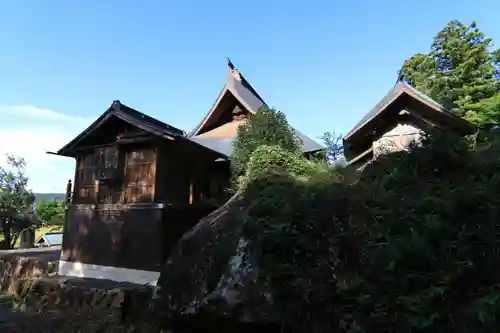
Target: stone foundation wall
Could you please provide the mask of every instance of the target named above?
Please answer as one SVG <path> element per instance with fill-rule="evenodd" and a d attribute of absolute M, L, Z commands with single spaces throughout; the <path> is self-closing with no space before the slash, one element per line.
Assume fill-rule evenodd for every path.
<path fill-rule="evenodd" d="M 0 257 L 0 293 L 8 293 L 12 292 L 13 284 L 17 281 L 23 279 L 36 279 L 48 277 L 57 273 L 58 269 L 58 261 L 49 261 L 9 255 L 7 256 Z"/>
<path fill-rule="evenodd" d="M 61 322 L 65 321 L 76 327 L 88 330 L 90 325 L 94 325 L 104 332 L 120 332 L 126 327 L 126 332 L 161 332 L 161 328 L 164 324 L 160 323 L 151 306 L 152 294 L 152 288 L 148 287 L 124 288 L 126 289 L 115 288 L 109 289 L 90 286 L 86 279 L 40 278 L 38 279 L 29 278 L 16 281 L 11 287 L 15 309 L 30 313 L 39 313 L 45 316 L 53 316 L 55 321 Z"/>
<path fill-rule="evenodd" d="M 86 312 L 93 311 L 107 311 L 111 310 L 116 312 L 122 314 L 124 305 L 127 308 L 124 314 L 133 314 L 137 317 L 141 317 L 148 311 L 152 298 L 152 288 L 146 287 L 139 287 L 132 289 L 124 289 L 116 288 L 110 289 L 93 287 L 88 285 L 84 281 L 65 279 L 45 278 L 43 279 L 22 279 L 15 282 L 12 287 L 14 294 L 21 305 L 37 311 L 49 311 L 53 310 L 66 311 L 73 313 L 82 311 Z"/>
<path fill-rule="evenodd" d="M 161 331 L 152 315 L 151 302 L 154 289 L 148 286 L 141 286 L 125 283 L 117 283 L 112 281 L 80 278 L 72 278 L 57 276 L 58 262 L 50 262 L 38 259 L 13 256 L 0 257 L 0 295 L 12 297 L 14 310 L 29 314 L 38 314 L 46 319 L 44 323 L 51 321 L 49 332 L 66 329 L 68 323 L 76 329 L 88 330 L 90 325 L 95 325 L 98 329 L 110 332 L 134 331 L 155 333 Z"/>
<path fill-rule="evenodd" d="M 109 333 L 128 332 L 147 332 L 152 333 L 171 332 L 176 333 L 239 332 L 243 333 L 259 331 L 248 325 L 246 330 L 239 326 L 233 328 L 227 321 L 210 317 L 206 320 L 202 318 L 168 318 L 161 305 L 161 300 L 155 300 L 156 288 L 149 285 L 140 285 L 95 279 L 73 278 L 57 276 L 57 262 L 53 262 L 9 256 L 0 258 L 0 296 L 7 296 L 12 299 L 12 307 L 27 317 L 12 325 L 30 329 L 37 327 L 46 332 L 105 332 Z M 11 332 L 4 330 L 0 319 L 0 332 Z M 34 322 L 34 317 L 39 318 L 40 322 Z"/>

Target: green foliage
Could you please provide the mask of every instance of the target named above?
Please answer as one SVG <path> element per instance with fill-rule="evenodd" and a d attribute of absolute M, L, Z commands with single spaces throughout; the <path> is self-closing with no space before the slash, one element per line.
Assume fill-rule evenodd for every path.
<path fill-rule="evenodd" d="M 44 222 L 49 225 L 63 225 L 65 216 L 65 204 L 64 200 L 44 200 L 40 202 L 37 202 L 36 207 L 36 214 L 40 220 Z"/>
<path fill-rule="evenodd" d="M 477 124 L 481 123 L 483 127 L 489 128 L 487 127 L 498 126 L 500 123 L 500 92 L 489 98 L 483 100 L 472 106 L 476 110 L 480 110 L 480 112 L 467 112 L 467 119 L 472 122 Z"/>
<path fill-rule="evenodd" d="M 251 155 L 259 146 L 266 145 L 273 145 L 278 146 L 287 151 L 292 152 L 300 152 L 301 143 L 287 122 L 286 117 L 283 113 L 266 107 L 262 107 L 254 114 L 249 115 L 248 121 L 241 125 L 238 129 L 238 133 L 234 143 L 234 149 L 230 159 L 233 177 L 244 175 Z"/>
<path fill-rule="evenodd" d="M 434 133 L 409 151 L 384 155 L 368 166 L 356 177 L 349 176 L 350 168 L 336 168 L 326 173 L 313 168 L 304 176 L 272 172 L 267 168 L 247 185 L 248 194 L 259 197 L 259 201 L 248 211 L 243 233 L 259 266 L 260 278 L 271 287 L 273 301 L 284 323 L 296 331 L 311 332 L 496 332 L 500 326 L 500 252 L 498 246 L 500 240 L 500 178 L 497 173 L 500 168 L 500 138 L 495 134 L 475 145 L 465 139 Z"/>
<path fill-rule="evenodd" d="M 400 76 L 408 83 L 437 101 L 450 110 L 482 127 L 499 124 L 497 115 L 492 116 L 491 111 L 484 111 L 482 102 L 500 93 L 500 51 L 491 49 L 493 41 L 478 29 L 475 22 L 469 25 L 465 25 L 461 22 L 455 20 L 448 23 L 435 37 L 429 53 L 425 54 L 417 54 L 405 61 Z"/>
<path fill-rule="evenodd" d="M 270 287 L 275 308 L 284 324 L 300 332 L 337 332 L 337 321 L 333 320 L 334 308 L 338 305 L 335 299 L 336 282 L 334 238 L 327 236 L 334 234 L 335 222 L 330 213 L 331 209 L 323 210 L 328 206 L 344 210 L 341 200 L 337 202 L 331 200 L 334 195 L 340 196 L 344 189 L 340 186 L 330 186 L 341 180 L 343 176 L 332 169 L 327 173 L 310 170 L 309 177 L 295 177 L 291 174 L 270 172 L 264 172 L 247 186 L 248 195 L 258 196 L 260 201 L 249 210 L 243 229 L 243 235 L 249 242 L 250 252 L 258 265 L 262 284 Z"/>
<path fill-rule="evenodd" d="M 245 178 L 251 180 L 257 178 L 262 173 L 270 169 L 284 170 L 295 175 L 304 175 L 310 173 L 315 166 L 315 164 L 307 159 L 300 153 L 287 151 L 278 146 L 272 146 L 264 145 L 255 149 L 250 156 L 246 171 Z"/>
<path fill-rule="evenodd" d="M 4 240 L 3 246 L 9 248 L 13 248 L 21 232 L 26 229 L 34 229 L 39 225 L 39 221 L 33 213 L 34 194 L 27 187 L 28 183 L 28 179 L 25 174 L 25 169 L 26 165 L 24 159 L 7 154 L 7 167 L 0 167 L 0 210 L 10 214 L 10 223 L 3 223 L 2 230 Z"/>

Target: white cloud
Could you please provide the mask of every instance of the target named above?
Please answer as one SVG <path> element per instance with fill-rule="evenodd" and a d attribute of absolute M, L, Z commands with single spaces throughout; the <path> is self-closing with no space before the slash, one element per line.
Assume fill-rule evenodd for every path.
<path fill-rule="evenodd" d="M 52 121 L 68 121 L 75 122 L 86 121 L 89 119 L 82 117 L 77 117 L 61 113 L 56 112 L 49 109 L 41 108 L 29 105 L 10 105 L 5 106 L 0 106 L 0 114 L 5 115 L 11 115 L 17 117 L 28 118 L 37 120 Z"/>
<path fill-rule="evenodd" d="M 0 124 L 0 165 L 5 165 L 4 155 L 12 154 L 22 157 L 26 160 L 30 187 L 37 192 L 64 192 L 67 180 L 74 177 L 74 159 L 47 154 L 49 151 L 53 152 L 62 147 L 92 122 L 93 118 L 74 117 L 70 115 L 28 105 L 15 106 L 0 106 L 0 116 L 2 120 Z"/>

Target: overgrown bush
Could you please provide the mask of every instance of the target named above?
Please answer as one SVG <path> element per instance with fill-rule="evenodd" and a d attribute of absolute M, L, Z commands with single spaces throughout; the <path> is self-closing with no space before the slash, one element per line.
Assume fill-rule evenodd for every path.
<path fill-rule="evenodd" d="M 315 163 L 308 160 L 299 152 L 292 152 L 285 150 L 278 146 L 264 145 L 254 150 L 249 159 L 245 175 L 247 179 L 254 179 L 267 170 L 271 168 L 279 168 L 295 175 L 303 175 L 310 174 L 317 166 Z"/>
<path fill-rule="evenodd" d="M 277 146 L 288 152 L 300 152 L 301 142 L 287 122 L 286 116 L 282 112 L 265 107 L 261 107 L 255 114 L 250 114 L 248 121 L 239 126 L 238 130 L 238 134 L 233 145 L 234 150 L 231 156 L 231 166 L 233 177 L 237 177 L 245 174 L 250 157 L 257 148 L 263 145 L 270 145 Z"/>
<path fill-rule="evenodd" d="M 497 332 L 500 328 L 500 219 L 500 157 L 500 140 L 496 136 L 477 146 L 464 139 L 435 134 L 434 138 L 424 138 L 421 145 L 410 150 L 383 156 L 364 169 L 356 180 L 346 176 L 347 168 L 327 173 L 311 170 L 307 177 L 296 177 L 292 174 L 267 169 L 248 184 L 248 190 L 257 192 L 260 200 L 248 212 L 243 231 L 259 264 L 261 279 L 271 287 L 273 300 L 285 325 L 297 331 L 308 332 Z"/>

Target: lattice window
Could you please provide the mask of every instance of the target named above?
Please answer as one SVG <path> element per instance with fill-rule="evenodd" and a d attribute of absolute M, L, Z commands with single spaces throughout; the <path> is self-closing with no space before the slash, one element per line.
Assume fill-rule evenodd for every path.
<path fill-rule="evenodd" d="M 154 197 L 154 188 L 156 177 L 155 173 L 156 157 L 154 150 L 150 149 L 143 149 L 139 150 L 133 151 L 127 154 L 125 172 L 125 183 L 126 187 L 125 192 L 125 203 L 140 202 L 146 202 L 153 201 Z"/>
<path fill-rule="evenodd" d="M 95 153 L 89 153 L 78 158 L 77 162 L 76 183 L 75 181 L 76 189 L 75 187 L 76 196 L 73 202 L 77 204 L 89 204 L 94 202 L 95 198 L 94 186 L 94 182 L 96 177 L 96 157 Z"/>
<path fill-rule="evenodd" d="M 99 148 L 97 152 L 98 156 L 98 179 L 114 179 L 118 178 L 119 162 L 119 151 L 116 146 L 111 147 Z"/>
<path fill-rule="evenodd" d="M 74 203 L 89 204 L 96 202 L 95 183 L 98 180 L 110 181 L 117 180 L 120 176 L 120 153 L 116 146 L 96 148 L 93 152 L 83 156 L 78 160 L 76 177 L 77 179 L 76 186 L 77 197 Z M 120 187 L 113 183 L 101 182 L 99 189 L 99 196 L 98 203 L 118 203 L 120 198 Z"/>

